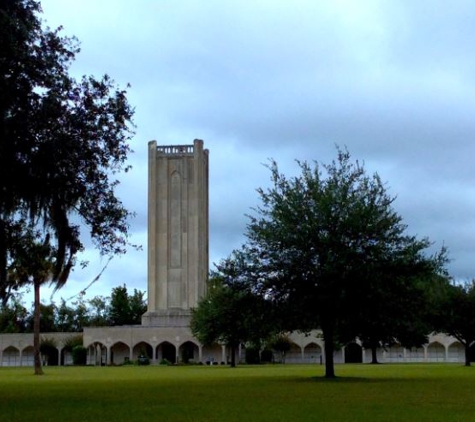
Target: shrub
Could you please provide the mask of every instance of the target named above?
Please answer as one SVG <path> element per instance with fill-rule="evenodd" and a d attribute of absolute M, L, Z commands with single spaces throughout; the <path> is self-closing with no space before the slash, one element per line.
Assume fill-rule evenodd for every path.
<path fill-rule="evenodd" d="M 87 349 L 81 345 L 77 345 L 72 348 L 72 354 L 73 364 L 76 365 L 86 365 L 87 359 Z"/>
<path fill-rule="evenodd" d="M 82 346 L 83 344 L 83 338 L 81 334 L 77 335 L 71 336 L 65 340 L 63 350 L 68 352 L 71 353 L 74 347 L 77 346 Z"/>

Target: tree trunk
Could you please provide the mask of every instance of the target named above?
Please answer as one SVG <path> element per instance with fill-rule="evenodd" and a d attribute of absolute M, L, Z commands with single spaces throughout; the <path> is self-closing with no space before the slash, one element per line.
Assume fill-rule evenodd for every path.
<path fill-rule="evenodd" d="M 325 360 L 325 378 L 335 378 L 334 363 L 334 334 L 332 328 L 322 328 L 323 336 L 324 340 Z"/>
<path fill-rule="evenodd" d="M 40 287 L 41 283 L 37 280 L 34 280 L 34 375 L 43 375 L 43 372 L 41 364 L 40 343 Z"/>
<path fill-rule="evenodd" d="M 235 368 L 236 366 L 236 348 L 233 343 L 232 345 L 231 343 L 230 347 L 231 351 L 231 363 L 230 367 Z"/>
<path fill-rule="evenodd" d="M 465 366 L 471 366 L 470 353 L 470 345 L 468 341 L 466 344 L 465 342 Z"/>
<path fill-rule="evenodd" d="M 6 229 L 6 225 L 0 217 L 0 297 L 2 306 L 6 306 L 8 300 L 7 289 L 7 260 Z"/>
<path fill-rule="evenodd" d="M 372 357 L 371 364 L 377 364 L 379 363 L 377 357 L 377 346 L 372 345 L 371 348 L 371 353 Z"/>

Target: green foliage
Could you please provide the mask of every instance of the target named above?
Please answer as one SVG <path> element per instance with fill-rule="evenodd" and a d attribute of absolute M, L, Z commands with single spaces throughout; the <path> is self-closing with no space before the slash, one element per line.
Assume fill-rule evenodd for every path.
<path fill-rule="evenodd" d="M 53 304 L 48 305 L 42 304 L 40 306 L 40 332 L 52 332 L 56 331 L 55 320 L 55 305 Z"/>
<path fill-rule="evenodd" d="M 112 325 L 124 325 L 129 323 L 130 319 L 130 308 L 128 295 L 126 286 L 124 285 L 113 288 L 111 296 L 110 315 L 110 320 Z"/>
<path fill-rule="evenodd" d="M 82 294 L 77 299 L 71 302 L 67 302 L 63 299 L 59 300 L 59 305 L 54 302 L 49 304 L 41 303 L 39 307 L 40 315 L 40 328 L 42 332 L 82 332 L 84 327 L 93 326 L 111 326 L 111 310 L 110 297 L 95 296 L 87 301 Z M 0 332 L 11 333 L 33 332 L 33 309 L 28 310 L 22 301 L 21 295 L 11 294 L 9 299 L 0 304 Z M 126 324 L 140 324 L 141 316 L 146 310 L 145 293 L 134 289 L 134 295 L 127 295 L 128 304 L 124 307 L 125 315 L 117 315 Z M 127 291 L 125 286 L 119 289 Z"/>
<path fill-rule="evenodd" d="M 455 285 L 447 284 L 444 291 L 439 291 L 438 301 L 436 309 L 435 324 L 438 330 L 456 338 L 459 342 L 465 346 L 465 365 L 469 367 L 471 363 L 470 354 L 470 347 L 475 341 L 475 280 L 463 285 Z"/>
<path fill-rule="evenodd" d="M 106 326 L 110 324 L 110 305 L 109 300 L 101 296 L 96 296 L 88 301 L 89 309 L 89 317 L 86 325 L 93 326 Z"/>
<path fill-rule="evenodd" d="M 69 75 L 69 68 L 79 50 L 77 40 L 60 36 L 61 28 L 53 31 L 43 27 L 39 15 L 42 11 L 39 3 L 32 0 L 11 0 L 0 2 L 0 299 L 6 300 L 10 290 L 25 284 L 33 284 L 35 291 L 34 340 L 35 348 L 35 374 L 41 374 L 38 349 L 39 343 L 39 293 L 41 284 L 49 280 L 57 290 L 65 284 L 76 261 L 77 254 L 84 249 L 81 227 L 87 227 L 94 246 L 103 254 L 113 255 L 126 252 L 129 214 L 115 194 L 118 181 L 114 179 L 116 173 L 129 168 L 124 164 L 130 151 L 129 142 L 133 134 L 132 110 L 128 103 L 125 91 L 117 88 L 107 74 L 100 79 L 84 76 L 78 81 Z M 21 242 L 14 237 L 18 225 Z"/>
<path fill-rule="evenodd" d="M 192 316 L 190 327 L 193 334 L 198 340 L 204 344 L 209 345 L 218 342 L 225 344 L 230 348 L 234 359 L 234 352 L 236 347 L 242 342 L 246 341 L 248 337 L 248 328 L 250 323 L 248 311 L 251 300 L 250 296 L 245 292 L 240 291 L 228 286 L 220 286 L 210 290 L 206 296 L 199 301 L 198 307 L 192 310 Z M 235 365 L 235 361 L 233 360 L 232 365 Z"/>
<path fill-rule="evenodd" d="M 77 335 L 71 336 L 65 340 L 63 347 L 64 350 L 68 352 L 72 352 L 73 348 L 77 346 L 82 346 L 83 344 L 83 336 L 81 334 Z"/>
<path fill-rule="evenodd" d="M 285 335 L 279 335 L 275 337 L 269 342 L 269 347 L 276 351 L 279 357 L 280 357 L 280 361 L 281 363 L 285 363 L 285 361 L 286 353 L 290 350 L 291 346 L 291 340 Z"/>
<path fill-rule="evenodd" d="M 191 330 L 195 337 L 204 344 L 222 343 L 230 347 L 231 357 L 231 366 L 235 366 L 235 352 L 240 343 L 250 342 L 256 345 L 274 329 L 272 322 L 271 309 L 268 303 L 250 289 L 246 279 L 245 269 L 242 265 L 241 256 L 237 252 L 230 258 L 223 261 L 217 266 L 218 270 L 209 281 L 209 287 L 207 295 L 200 300 L 197 307 L 192 310 L 192 317 L 190 325 Z"/>
<path fill-rule="evenodd" d="M 87 348 L 81 345 L 75 345 L 72 349 L 71 353 L 72 353 L 73 364 L 76 365 L 86 365 L 87 361 Z"/>
<path fill-rule="evenodd" d="M 305 162 L 299 163 L 301 174 L 293 178 L 288 178 L 279 172 L 276 162 L 270 164 L 272 187 L 267 190 L 260 189 L 261 206 L 255 209 L 257 215 L 250 217 L 247 234 L 248 240 L 247 250 L 254 265 L 254 279 L 255 289 L 282 309 L 281 313 L 288 317 L 284 321 L 286 330 L 309 330 L 320 327 L 325 341 L 326 375 L 334 378 L 333 355 L 335 344 L 357 335 L 354 322 L 364 309 L 363 292 L 368 292 L 376 287 L 384 292 L 387 286 L 381 282 L 376 283 L 371 271 L 382 271 L 387 263 L 391 264 L 391 269 L 403 279 L 405 270 L 416 268 L 420 261 L 424 271 L 426 264 L 422 252 L 430 244 L 425 241 L 420 242 L 404 233 L 406 229 L 401 217 L 391 208 L 394 198 L 388 195 L 385 185 L 376 173 L 368 176 L 362 164 L 351 161 L 349 152 L 338 148 L 338 158 L 330 164 L 311 166 Z M 413 266 L 406 265 L 409 260 Z"/>
<path fill-rule="evenodd" d="M 129 300 L 130 316 L 130 324 L 141 324 L 141 318 L 143 314 L 147 311 L 147 306 L 145 292 L 135 289 L 133 295 L 128 295 Z"/>
<path fill-rule="evenodd" d="M 429 257 L 426 261 L 427 266 L 426 270 L 422 270 L 412 265 L 412 269 L 408 270 L 406 274 L 400 275 L 388 261 L 384 271 L 374 271 L 372 275 L 368 275 L 368 279 L 372 281 L 369 285 L 370 289 L 360 292 L 361 309 L 358 315 L 354 315 L 352 322 L 355 331 L 365 347 L 373 350 L 373 363 L 377 363 L 376 352 L 377 347 L 389 347 L 397 343 L 407 348 L 420 347 L 427 342 L 427 337 L 434 329 L 431 316 L 434 311 L 434 305 L 431 296 L 434 284 L 438 283 L 438 279 L 436 267 L 430 270 L 431 260 Z M 401 263 L 400 268 L 405 266 Z"/>
<path fill-rule="evenodd" d="M 85 77 L 78 81 L 69 75 L 69 68 L 79 50 L 76 39 L 60 36 L 61 29 L 53 30 L 43 28 L 39 16 L 41 9 L 40 4 L 32 0 L 12 0 L 0 3 L 0 192 L 0 294 L 8 293 L 6 286 L 18 282 L 8 274 L 9 262 L 19 260 L 18 242 L 13 242 L 11 229 L 19 222 L 30 230 L 40 229 L 42 237 L 39 244 L 51 248 L 53 267 L 47 273 L 50 280 L 59 288 L 65 283 L 75 262 L 76 256 L 83 248 L 80 227 L 88 227 L 91 239 L 102 254 L 124 253 L 127 244 L 128 220 L 130 214 L 116 197 L 114 191 L 118 183 L 114 175 L 127 168 L 125 161 L 130 150 L 129 142 L 133 134 L 132 110 L 127 101 L 126 92 L 118 88 L 107 75 L 101 78 Z M 46 260 L 44 253 L 37 259 L 34 253 L 30 258 L 28 276 L 38 277 L 38 272 L 30 269 Z"/>
<path fill-rule="evenodd" d="M 284 353 L 289 351 L 291 347 L 291 340 L 287 337 L 289 336 L 280 335 L 278 336 L 277 336 L 269 342 L 269 345 L 272 349 L 282 353 L 283 352 Z"/>
<path fill-rule="evenodd" d="M 28 314 L 28 310 L 24 306 L 21 301 L 21 297 L 14 295 L 10 299 L 3 304 L 0 304 L 0 333 L 19 333 L 26 332 L 28 328 L 27 323 Z"/>
<path fill-rule="evenodd" d="M 119 286 L 112 289 L 109 312 L 109 318 L 111 325 L 124 325 L 141 324 L 141 317 L 146 311 L 146 303 L 143 292 L 134 289 L 134 293 L 131 297 L 128 293 L 125 283 L 123 286 Z"/>
<path fill-rule="evenodd" d="M 76 314 L 75 309 L 71 306 L 67 305 L 66 301 L 63 299 L 61 299 L 60 304 L 56 310 L 56 328 L 61 332 L 66 332 L 81 331 L 76 327 L 75 320 Z"/>

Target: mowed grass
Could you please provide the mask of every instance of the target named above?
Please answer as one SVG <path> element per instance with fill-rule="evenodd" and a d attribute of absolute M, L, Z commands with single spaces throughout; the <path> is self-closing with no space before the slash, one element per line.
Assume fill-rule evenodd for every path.
<path fill-rule="evenodd" d="M 46 367 L 44 376 L 39 377 L 32 375 L 32 368 L 0 368 L 0 421 L 60 421 L 64 422 L 145 421 L 238 421 L 243 422 L 268 421 L 475 421 L 475 367 L 468 368 L 458 365 L 416 364 L 386 365 L 337 365 L 336 370 L 338 376 L 336 380 L 323 380 L 323 367 L 316 365 L 279 365 L 227 367 L 188 366 L 170 367 L 157 366 L 141 367 Z"/>

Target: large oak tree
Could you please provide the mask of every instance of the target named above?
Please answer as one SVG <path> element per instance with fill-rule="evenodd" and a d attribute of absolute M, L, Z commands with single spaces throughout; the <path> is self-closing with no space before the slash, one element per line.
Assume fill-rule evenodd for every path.
<path fill-rule="evenodd" d="M 377 174 L 368 175 L 363 165 L 350 159 L 350 154 L 345 150 L 338 149 L 338 158 L 327 165 L 299 163 L 301 172 L 299 176 L 288 178 L 280 172 L 275 161 L 270 166 L 272 186 L 268 190 L 258 189 L 262 203 L 250 218 L 247 234 L 249 250 L 261 275 L 257 279 L 257 287 L 266 298 L 286 307 L 288 330 L 307 330 L 321 328 L 325 343 L 325 377 L 335 377 L 333 357 L 336 343 L 343 343 L 351 337 L 357 335 L 353 322 L 365 306 L 361 292 L 372 288 L 374 278 L 369 277 L 368 269 L 382 266 L 397 251 L 417 255 L 417 259 L 424 259 L 422 254 L 425 244 L 421 244 L 405 234 L 406 227 L 392 206 L 394 198 L 388 195 L 386 187 Z M 384 289 L 384 285 L 378 284 L 378 288 Z"/>
<path fill-rule="evenodd" d="M 133 135 L 132 110 L 123 91 L 106 75 L 98 79 L 91 76 L 77 80 L 69 74 L 69 68 L 79 50 L 77 40 L 61 36 L 61 28 L 54 30 L 44 28 L 39 17 L 41 11 L 40 4 L 33 0 L 0 0 L 0 293 L 6 293 L 13 280 L 9 275 L 9 268 L 16 259 L 17 245 L 11 243 L 9 233 L 20 218 L 25 224 L 25 232 L 33 230 L 41 233 L 40 245 L 49 246 L 54 255 L 47 256 L 52 265 L 47 278 L 59 288 L 65 283 L 80 251 L 84 248 L 81 232 L 86 227 L 94 244 L 102 254 L 122 253 L 126 251 L 129 213 L 115 194 L 117 184 L 116 173 L 128 169 L 125 161 L 130 150 L 129 141 Z M 38 274 L 30 274 L 30 280 L 38 279 Z"/>

